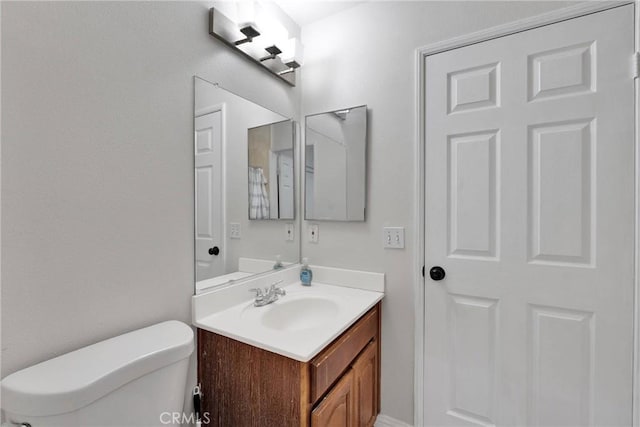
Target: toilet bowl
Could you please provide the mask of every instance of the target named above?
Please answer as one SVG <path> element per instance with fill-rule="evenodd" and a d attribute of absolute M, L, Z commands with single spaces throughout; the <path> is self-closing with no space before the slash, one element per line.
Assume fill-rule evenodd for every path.
<path fill-rule="evenodd" d="M 182 413 L 190 354 L 194 348 L 192 328 L 179 321 L 168 321 L 145 328 L 133 331 L 74 351 L 11 374 L 1 381 L 2 407 L 6 423 L 18 425 L 26 423 L 33 427 L 50 426 L 158 426 L 170 424 L 174 413 Z"/>

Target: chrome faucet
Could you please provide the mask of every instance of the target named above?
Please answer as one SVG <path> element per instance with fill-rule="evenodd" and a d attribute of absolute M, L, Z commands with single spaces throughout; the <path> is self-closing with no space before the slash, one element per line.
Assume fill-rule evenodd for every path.
<path fill-rule="evenodd" d="M 280 280 L 275 282 L 269 287 L 265 287 L 264 290 L 260 288 L 254 288 L 249 290 L 256 293 L 255 297 L 254 306 L 259 307 L 270 304 L 279 299 L 280 296 L 286 295 L 286 291 L 282 288 L 276 286 L 284 281 Z"/>

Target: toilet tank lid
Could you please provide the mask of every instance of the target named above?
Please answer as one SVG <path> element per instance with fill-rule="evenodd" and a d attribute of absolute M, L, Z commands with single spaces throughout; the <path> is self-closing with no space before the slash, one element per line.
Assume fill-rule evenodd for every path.
<path fill-rule="evenodd" d="M 12 413 L 35 416 L 47 416 L 74 411 L 87 405 L 129 382 L 160 368 L 189 357 L 194 348 L 192 328 L 180 321 L 167 321 L 105 340 L 29 367 L 8 376 L 1 381 L 2 408 Z"/>

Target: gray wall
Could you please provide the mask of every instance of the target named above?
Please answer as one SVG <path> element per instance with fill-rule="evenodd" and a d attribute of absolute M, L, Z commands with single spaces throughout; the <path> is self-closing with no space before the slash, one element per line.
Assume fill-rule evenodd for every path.
<path fill-rule="evenodd" d="M 319 243 L 312 244 L 303 239 L 302 253 L 314 264 L 367 270 L 386 273 L 386 296 L 383 304 L 382 365 L 382 413 L 409 423 L 413 420 L 414 298 L 414 260 L 417 249 L 414 245 L 415 176 L 414 161 L 416 123 L 415 118 L 415 49 L 439 41 L 566 6 L 568 2 L 453 2 L 414 1 L 410 2 L 367 2 L 301 28 L 306 57 L 302 77 L 302 103 L 303 115 L 367 104 L 369 109 L 367 220 L 362 223 L 319 223 Z M 402 250 L 383 250 L 382 230 L 383 226 L 404 226 L 406 249 Z"/>
<path fill-rule="evenodd" d="M 193 74 L 198 74 L 288 116 L 296 116 L 299 109 L 299 92 L 268 75 L 208 35 L 208 2 L 2 2 L 1 22 L 2 56 L 2 291 L 2 376 L 81 346 L 166 319 L 190 320 L 190 298 L 193 292 Z"/>

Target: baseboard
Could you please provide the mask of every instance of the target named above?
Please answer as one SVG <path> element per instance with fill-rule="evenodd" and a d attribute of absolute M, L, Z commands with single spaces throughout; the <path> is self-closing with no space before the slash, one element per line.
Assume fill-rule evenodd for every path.
<path fill-rule="evenodd" d="M 374 422 L 374 427 L 412 427 L 411 425 L 383 414 L 379 414 L 376 419 L 375 424 Z"/>

